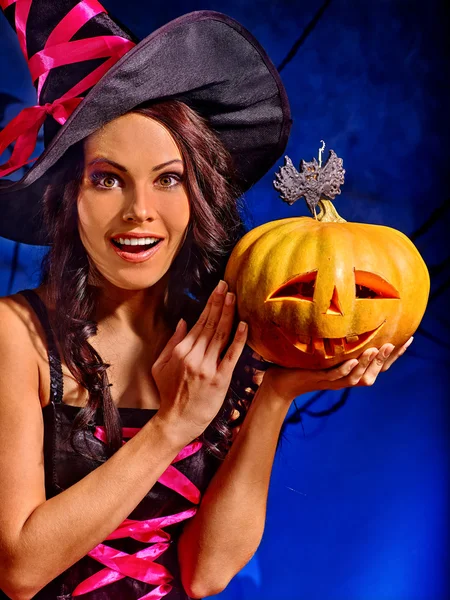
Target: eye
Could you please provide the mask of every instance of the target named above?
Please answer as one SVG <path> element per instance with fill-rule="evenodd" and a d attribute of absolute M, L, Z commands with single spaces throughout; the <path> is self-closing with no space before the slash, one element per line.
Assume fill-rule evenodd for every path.
<path fill-rule="evenodd" d="M 114 184 L 120 184 L 121 182 L 120 178 L 116 175 L 112 173 L 104 172 L 95 172 L 90 175 L 90 179 L 94 186 L 101 189 L 113 189 L 119 186 Z"/>
<path fill-rule="evenodd" d="M 359 270 L 355 270 L 355 290 L 357 299 L 399 299 L 400 297 L 399 293 L 392 285 L 379 275 L 365 271 Z"/>
<path fill-rule="evenodd" d="M 290 279 L 268 296 L 267 300 L 294 299 L 313 301 L 317 271 L 313 271 L 298 275 Z"/>
<path fill-rule="evenodd" d="M 165 188 L 169 188 L 174 187 L 179 184 L 182 180 L 182 176 L 178 174 L 174 173 L 165 173 L 160 175 L 157 180 L 160 186 Z"/>

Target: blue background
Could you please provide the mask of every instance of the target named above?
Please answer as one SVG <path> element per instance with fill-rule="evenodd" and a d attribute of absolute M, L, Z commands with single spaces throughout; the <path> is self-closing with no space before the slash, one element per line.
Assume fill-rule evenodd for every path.
<path fill-rule="evenodd" d="M 318 2 L 252 0 L 244 1 L 174 1 L 157 6 L 141 1 L 129 1 L 105 0 L 105 7 L 142 37 L 180 14 L 198 9 L 215 9 L 230 14 L 255 34 L 280 70 L 290 99 L 294 123 L 287 151 L 295 163 L 316 156 L 321 138 L 344 159 L 346 181 L 336 206 L 345 219 L 388 225 L 413 238 L 431 271 L 431 297 L 427 312 L 408 354 L 368 389 L 303 396 L 292 406 L 276 458 L 269 497 L 265 536 L 255 556 L 220 596 L 220 600 L 443 600 L 449 597 L 448 444 L 449 295 L 449 189 L 447 176 L 449 130 L 448 89 L 448 15 L 438 0 L 330 0 Z M 35 104 L 35 94 L 14 35 L 5 19 L 0 19 L 0 123 L 5 124 L 24 106 Z M 0 295 L 38 284 L 39 261 L 43 250 L 0 239 Z M 305 205 L 286 206 L 271 188 L 272 172 L 246 194 L 255 225 L 281 217 L 308 214 Z M 317 419 L 311 412 L 326 410 L 339 401 L 344 405 L 332 415 Z"/>

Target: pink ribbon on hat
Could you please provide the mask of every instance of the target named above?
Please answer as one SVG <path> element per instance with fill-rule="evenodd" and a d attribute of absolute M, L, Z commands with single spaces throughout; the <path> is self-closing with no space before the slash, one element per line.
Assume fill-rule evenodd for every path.
<path fill-rule="evenodd" d="M 17 2 L 17 0 L 0 0 L 0 7 L 3 11 L 4 10 L 9 6 Z"/>
<path fill-rule="evenodd" d="M 104 74 L 125 54 L 136 44 L 119 36 L 99 36 L 82 40 L 69 41 L 83 25 L 96 15 L 106 11 L 97 0 L 82 0 L 63 18 L 48 37 L 45 47 L 28 60 L 26 37 L 26 26 L 32 0 L 0 0 L 0 6 L 3 10 L 12 4 L 16 4 L 15 22 L 19 43 L 26 59 L 33 81 L 38 80 L 38 99 L 49 72 L 53 68 L 96 58 L 110 58 L 81 80 L 61 97 L 50 104 L 38 105 L 27 108 L 17 115 L 0 134 L 0 156 L 9 145 L 16 142 L 10 160 L 0 166 L 0 178 L 35 160 L 30 157 L 36 145 L 38 132 L 48 115 L 52 115 L 62 126 L 84 98 L 79 95 L 97 83 Z"/>
<path fill-rule="evenodd" d="M 33 81 L 57 67 L 75 63 L 85 60 L 90 59 L 104 58 L 114 56 L 118 58 L 130 50 L 136 44 L 119 36 L 100 36 L 102 37 L 91 38 L 62 43 L 54 47 L 43 50 L 37 53 L 28 61 L 28 65 Z"/>
<path fill-rule="evenodd" d="M 72 593 L 72 597 L 82 595 L 110 584 L 126 577 L 130 577 L 142 582 L 157 586 L 149 593 L 141 596 L 139 600 L 155 599 L 159 600 L 168 594 L 172 589 L 171 582 L 173 577 L 166 567 L 154 561 L 168 549 L 171 541 L 171 535 L 162 528 L 190 519 L 196 514 L 197 508 L 195 506 L 179 513 L 141 521 L 130 519 L 126 519 L 105 539 L 110 540 L 128 537 L 152 545 L 133 554 L 128 554 L 102 543 L 96 546 L 88 555 L 106 567 L 95 573 L 80 583 Z M 175 468 L 173 464 L 190 456 L 200 450 L 202 443 L 198 441 L 194 441 L 181 450 L 157 481 L 175 491 L 190 501 L 194 504 L 199 504 L 201 494 L 197 487 L 184 475 Z M 130 439 L 139 432 L 141 428 L 122 428 L 123 438 Z M 102 442 L 106 442 L 106 433 L 104 427 L 95 427 L 94 436 Z"/>
<path fill-rule="evenodd" d="M 86 23 L 95 16 L 106 11 L 102 5 L 96 0 L 78 2 L 69 12 L 56 26 L 50 34 L 46 41 L 45 48 L 53 47 L 68 41 L 75 35 L 80 28 L 80 23 Z M 47 78 L 48 72 L 39 77 L 37 93 L 37 97 L 40 98 L 42 88 Z M 33 81 L 36 79 L 32 76 Z"/>
<path fill-rule="evenodd" d="M 63 124 L 82 100 L 82 98 L 70 98 L 65 100 L 61 99 L 57 100 L 51 104 L 39 105 L 23 109 L 0 133 L 0 156 L 10 144 L 15 141 L 15 145 L 11 156 L 9 160 L 0 166 L 0 176 L 4 176 L 14 171 L 35 159 L 28 160 L 35 147 L 38 134 L 40 128 L 44 122 L 47 115 L 51 114 L 56 121 Z"/>

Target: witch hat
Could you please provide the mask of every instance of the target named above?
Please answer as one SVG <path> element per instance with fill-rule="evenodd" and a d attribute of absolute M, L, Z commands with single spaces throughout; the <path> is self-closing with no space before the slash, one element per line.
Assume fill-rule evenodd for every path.
<path fill-rule="evenodd" d="M 0 236 L 24 243 L 42 245 L 50 244 L 41 216 L 41 198 L 49 179 L 49 170 L 71 146 L 107 123 L 144 102 L 178 98 L 206 117 L 233 158 L 242 193 L 260 179 L 282 154 L 287 143 L 291 122 L 288 100 L 278 72 L 256 39 L 236 21 L 225 15 L 211 11 L 198 11 L 181 16 L 158 29 L 140 41 L 96 0 L 0 0 L 0 7 L 15 30 L 37 92 L 37 106 L 24 109 L 0 134 L 0 156 L 10 144 L 15 143 L 13 152 L 8 161 L 0 166 L 1 178 L 29 163 L 39 129 L 43 124 L 45 150 L 17 183 L 0 178 Z"/>

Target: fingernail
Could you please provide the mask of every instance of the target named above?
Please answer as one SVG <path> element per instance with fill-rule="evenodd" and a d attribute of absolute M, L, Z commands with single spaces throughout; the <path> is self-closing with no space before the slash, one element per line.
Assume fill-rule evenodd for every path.
<path fill-rule="evenodd" d="M 247 326 L 247 324 L 245 322 L 241 321 L 238 326 L 238 330 L 241 334 L 242 333 L 246 330 Z"/>
<path fill-rule="evenodd" d="M 410 345 L 411 345 L 414 339 L 412 336 L 405 344 L 404 346 L 406 350 Z"/>
<path fill-rule="evenodd" d="M 218 284 L 217 289 L 218 293 L 219 293 L 223 294 L 224 293 L 227 286 L 226 282 L 222 280 L 220 280 Z"/>
<path fill-rule="evenodd" d="M 178 323 L 176 327 L 176 331 L 178 331 L 178 330 L 184 321 L 184 320 L 185 319 L 181 318 Z"/>
<path fill-rule="evenodd" d="M 226 295 L 225 299 L 225 303 L 226 305 L 230 305 L 234 303 L 234 294 L 229 292 Z"/>
<path fill-rule="evenodd" d="M 385 348 L 383 351 L 383 358 L 388 358 L 392 352 L 393 350 L 393 348 Z"/>

